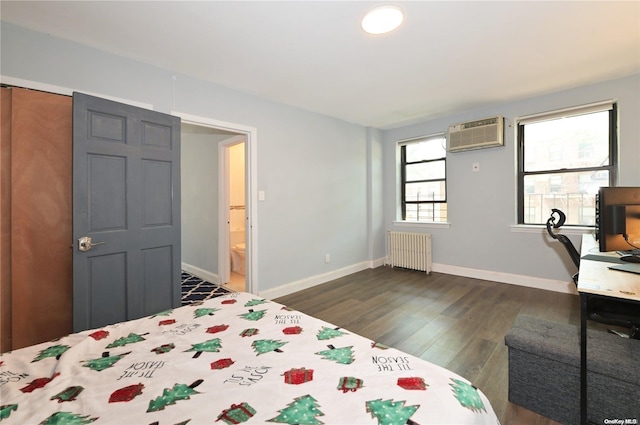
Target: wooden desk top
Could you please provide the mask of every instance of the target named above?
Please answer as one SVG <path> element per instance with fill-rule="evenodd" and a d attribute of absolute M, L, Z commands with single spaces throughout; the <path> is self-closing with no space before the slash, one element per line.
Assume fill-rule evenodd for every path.
<path fill-rule="evenodd" d="M 599 252 L 598 244 L 592 234 L 585 234 L 582 239 L 581 258 L 580 262 L 578 286 L 577 288 L 579 292 L 608 296 L 637 301 L 640 301 L 640 274 L 619 271 L 609 269 L 609 267 L 621 265 L 621 262 L 615 260 L 620 256 L 615 253 L 603 252 Z M 634 263 L 623 263 L 627 265 L 632 264 L 640 270 L 640 264 Z M 607 258 L 611 258 L 613 262 L 600 261 Z M 593 258 L 599 258 L 595 261 Z"/>

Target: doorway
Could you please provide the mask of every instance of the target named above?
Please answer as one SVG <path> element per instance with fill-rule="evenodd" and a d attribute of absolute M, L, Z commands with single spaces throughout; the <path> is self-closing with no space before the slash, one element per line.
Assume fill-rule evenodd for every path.
<path fill-rule="evenodd" d="M 193 116 L 172 112 L 182 118 L 182 218 L 182 262 L 183 270 L 199 278 L 239 291 L 253 292 L 257 290 L 255 279 L 255 260 L 251 250 L 255 245 L 255 233 L 252 202 L 255 173 L 252 172 L 252 146 L 255 142 L 255 129 Z"/>
<path fill-rule="evenodd" d="M 219 143 L 219 148 L 221 153 L 220 170 L 220 212 L 229 213 L 227 217 L 219 221 L 222 227 L 221 231 L 228 235 L 228 243 L 220 243 L 220 257 L 225 268 L 224 273 L 226 285 L 236 291 L 245 291 L 246 283 L 246 233 L 247 227 L 246 204 L 246 166 L 245 153 L 246 147 L 244 135 L 239 135 Z"/>

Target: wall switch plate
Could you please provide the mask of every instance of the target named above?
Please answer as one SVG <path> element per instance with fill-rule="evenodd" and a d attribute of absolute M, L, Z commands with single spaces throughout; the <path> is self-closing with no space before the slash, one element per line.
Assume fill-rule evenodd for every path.
<path fill-rule="evenodd" d="M 472 164 L 472 171 L 474 172 L 478 172 L 480 169 L 480 164 L 477 162 Z"/>
<path fill-rule="evenodd" d="M 258 191 L 258 200 L 261 201 L 265 201 L 266 198 L 265 191 Z"/>
<path fill-rule="evenodd" d="M 325 263 L 329 263 L 330 261 L 330 254 L 325 254 Z"/>

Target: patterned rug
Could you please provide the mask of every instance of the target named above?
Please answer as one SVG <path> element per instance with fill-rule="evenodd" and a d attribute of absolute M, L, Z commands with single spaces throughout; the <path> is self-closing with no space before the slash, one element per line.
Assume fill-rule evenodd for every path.
<path fill-rule="evenodd" d="M 201 279 L 189 273 L 182 271 L 181 279 L 182 283 L 182 305 L 187 305 L 192 303 L 210 299 L 219 296 L 232 292 L 232 291 L 223 287 Z"/>

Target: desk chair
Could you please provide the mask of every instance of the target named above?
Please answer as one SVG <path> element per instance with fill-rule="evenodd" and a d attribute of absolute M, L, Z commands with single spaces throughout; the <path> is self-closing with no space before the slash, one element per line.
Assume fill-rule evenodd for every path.
<path fill-rule="evenodd" d="M 633 339 L 640 339 L 640 313 L 637 306 L 627 302 L 620 300 L 600 298 L 595 298 L 590 303 L 587 313 L 590 320 L 614 326 L 618 326 L 630 329 L 630 334 L 628 335 L 611 330 L 609 332 Z M 547 232 L 552 238 L 561 242 L 565 248 L 575 266 L 579 269 L 580 263 L 580 255 L 571 241 L 566 235 L 557 234 L 551 229 L 556 229 L 562 226 L 566 220 L 566 215 L 560 210 L 553 208 L 550 216 L 546 223 Z M 578 271 L 572 277 L 574 284 L 578 285 Z"/>

